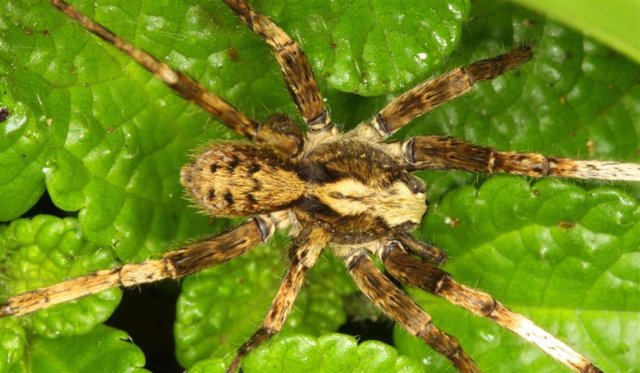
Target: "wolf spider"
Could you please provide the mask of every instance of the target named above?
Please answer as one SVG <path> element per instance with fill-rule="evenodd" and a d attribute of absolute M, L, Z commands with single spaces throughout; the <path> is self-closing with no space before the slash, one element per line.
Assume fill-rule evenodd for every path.
<path fill-rule="evenodd" d="M 343 261 L 357 286 L 386 315 L 450 360 L 460 372 L 478 372 L 479 368 L 454 337 L 442 332 L 433 324 L 430 316 L 389 278 L 418 287 L 512 331 L 576 372 L 600 372 L 590 361 L 523 316 L 510 310 L 487 294 L 454 281 L 449 274 L 437 267 L 445 261 L 445 254 L 439 249 L 416 240 L 409 233 L 419 224 L 427 209 L 424 183 L 410 173 L 427 169 L 455 169 L 486 173 L 500 172 L 535 177 L 553 176 L 569 178 L 612 180 L 640 180 L 640 166 L 635 164 L 555 158 L 533 153 L 502 152 L 451 137 L 435 136 L 418 136 L 402 142 L 385 142 L 387 138 L 417 117 L 436 107 L 470 91 L 476 82 L 492 79 L 531 60 L 531 47 L 526 45 L 501 55 L 476 62 L 420 84 L 394 99 L 378 113 L 349 132 L 341 133 L 333 123 L 308 62 L 297 43 L 267 17 L 258 13 L 244 0 L 224 0 L 247 26 L 273 48 L 289 91 L 306 125 L 306 134 L 287 116 L 277 114 L 262 124 L 247 116 L 197 82 L 123 40 L 99 24 L 84 16 L 62 0 L 52 0 L 52 4 L 91 32 L 120 49 L 182 96 L 198 105 L 234 131 L 253 142 L 232 141 L 211 145 L 182 169 L 181 180 L 192 200 L 212 216 L 251 216 L 246 222 L 213 238 L 189 244 L 158 259 L 105 270 L 11 297 L 0 306 L 0 317 L 24 315 L 43 308 L 89 295 L 111 287 L 128 287 L 169 278 L 176 279 L 241 255 L 271 238 L 276 230 L 288 228 L 293 241 L 289 249 L 289 267 L 261 327 L 238 350 L 227 371 L 237 370 L 246 354 L 281 330 L 303 284 L 307 272 L 317 261 L 324 248 L 328 247 Z M 370 257 L 377 256 L 390 276 L 381 272 Z"/>

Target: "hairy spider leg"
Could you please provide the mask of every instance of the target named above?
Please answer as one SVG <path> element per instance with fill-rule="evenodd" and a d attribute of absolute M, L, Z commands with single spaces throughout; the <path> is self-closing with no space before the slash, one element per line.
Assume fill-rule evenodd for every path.
<path fill-rule="evenodd" d="M 400 145 L 403 149 L 398 151 L 403 155 L 406 167 L 411 171 L 429 169 L 459 169 L 471 172 L 516 174 L 538 178 L 546 176 L 552 176 L 569 178 L 631 181 L 640 181 L 640 164 L 592 160 L 579 160 L 551 157 L 536 153 L 506 152 L 498 151 L 492 148 L 471 144 L 460 139 L 447 136 L 417 136 Z"/>
<path fill-rule="evenodd" d="M 447 260 L 447 254 L 442 250 L 436 247 L 420 241 L 414 238 L 409 233 L 397 234 L 393 239 L 398 241 L 403 247 L 413 254 L 416 255 L 422 259 L 437 266 L 442 266 Z"/>
<path fill-rule="evenodd" d="M 450 360 L 461 373 L 476 373 L 481 371 L 462 348 L 456 338 L 441 331 L 432 323 L 432 318 L 406 294 L 401 290 L 387 277 L 381 273 L 369 257 L 363 248 L 343 257 L 350 274 L 359 288 L 382 312 L 402 326 L 412 334 L 424 340 L 430 347 Z"/>
<path fill-rule="evenodd" d="M 267 125 L 262 124 L 247 116 L 220 97 L 206 89 L 203 85 L 181 72 L 173 69 L 147 52 L 134 46 L 116 35 L 105 27 L 82 14 L 63 0 L 51 0 L 52 4 L 68 16 L 79 23 L 84 28 L 122 51 L 147 70 L 154 74 L 173 90 L 188 100 L 199 106 L 211 114 L 235 132 L 259 143 L 264 143 L 285 153 L 293 153 L 292 149 L 300 148 L 301 135 L 287 131 L 279 131 L 277 126 Z"/>
<path fill-rule="evenodd" d="M 469 92 L 478 81 L 494 79 L 500 75 L 529 61 L 532 57 L 531 46 L 525 45 L 498 56 L 481 60 L 464 67 L 457 68 L 441 76 L 424 82 L 407 91 L 393 100 L 376 115 L 369 120 L 360 124 L 353 131 L 359 133 L 370 133 L 373 128 L 373 135 L 381 140 L 390 136 L 415 118 L 424 114 L 436 107 L 452 100 Z"/>
<path fill-rule="evenodd" d="M 303 229 L 299 235 L 294 238 L 289 251 L 290 262 L 288 270 L 281 284 L 261 327 L 253 334 L 251 338 L 240 347 L 227 371 L 229 373 L 235 372 L 239 366 L 244 356 L 277 333 L 281 330 L 300 290 L 303 285 L 306 274 L 310 268 L 314 266 L 326 244 L 330 241 L 331 235 L 325 228 L 314 225 L 310 225 Z"/>
<path fill-rule="evenodd" d="M 64 281 L 51 286 L 38 289 L 13 296 L 0 305 L 0 318 L 8 316 L 22 316 L 58 304 L 84 297 L 114 287 L 130 287 L 171 278 L 176 279 L 199 271 L 205 268 L 228 261 L 249 251 L 259 244 L 269 239 L 273 233 L 278 222 L 272 216 L 252 218 L 233 229 L 206 240 L 189 244 L 181 249 L 167 253 L 160 259 L 133 264 L 127 264 L 111 269 L 98 271 L 91 274 Z"/>
<path fill-rule="evenodd" d="M 288 89 L 301 115 L 308 127 L 310 132 L 331 132 L 334 128 L 329 113 L 325 106 L 324 100 L 321 94 L 316 80 L 307 59 L 298 44 L 293 40 L 278 26 L 268 17 L 255 11 L 246 0 L 224 0 L 226 4 L 238 14 L 240 18 L 250 29 L 263 38 L 265 42 L 274 49 L 275 56 L 279 64 Z"/>
<path fill-rule="evenodd" d="M 481 317 L 488 318 L 503 327 L 517 334 L 528 342 L 536 345 L 550 356 L 579 373 L 601 373 L 600 369 L 594 366 L 590 361 L 522 315 L 512 311 L 497 301 L 489 294 L 466 286 L 454 281 L 448 273 L 429 264 L 417 260 L 407 253 L 395 242 L 390 242 L 379 252 L 379 256 L 383 263 L 386 270 L 395 278 L 408 285 L 418 287 L 465 309 Z"/>

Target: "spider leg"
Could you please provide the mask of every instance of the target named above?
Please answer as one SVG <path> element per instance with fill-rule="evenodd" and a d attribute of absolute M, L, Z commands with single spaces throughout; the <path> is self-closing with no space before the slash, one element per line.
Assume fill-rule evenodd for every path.
<path fill-rule="evenodd" d="M 207 90 L 203 85 L 181 72 L 173 69 L 147 52 L 134 46 L 116 35 L 105 27 L 82 14 L 62 0 L 51 0 L 51 4 L 76 21 L 83 27 L 128 55 L 139 64 L 154 74 L 173 90 L 188 100 L 193 102 L 214 116 L 232 130 L 252 140 L 272 145 L 277 147 L 287 154 L 299 146 L 301 140 L 299 135 L 280 132 L 272 126 L 268 125 L 264 126 L 244 114 L 220 97 Z"/>
<path fill-rule="evenodd" d="M 457 68 L 442 76 L 426 81 L 407 91 L 393 100 L 375 116 L 368 121 L 360 124 L 354 131 L 368 133 L 373 129 L 373 135 L 381 139 L 388 137 L 415 118 L 428 112 L 435 107 L 452 100 L 470 91 L 478 81 L 493 79 L 500 75 L 529 61 L 532 57 L 531 46 L 526 45 L 512 50 L 504 54 L 492 58 L 481 60 L 464 67 Z"/>
<path fill-rule="evenodd" d="M 471 144 L 456 138 L 444 136 L 421 136 L 410 139 L 402 145 L 402 149 L 398 151 L 402 156 L 407 168 L 411 170 L 428 169 L 460 169 L 472 172 L 493 173 L 508 173 L 536 177 L 553 176 L 569 178 L 611 180 L 640 181 L 640 164 L 590 160 L 577 160 L 565 158 L 556 158 L 534 153 L 500 152 L 492 148 Z"/>
<path fill-rule="evenodd" d="M 474 361 L 463 351 L 456 338 L 444 333 L 433 325 L 431 317 L 427 314 L 407 295 L 394 284 L 391 280 L 381 273 L 363 249 L 350 254 L 344 258 L 350 274 L 362 292 L 381 310 L 389 317 L 394 320 L 414 335 L 422 339 L 437 352 L 447 357 L 460 372 L 480 372 Z"/>
<path fill-rule="evenodd" d="M 319 226 L 313 226 L 305 227 L 294 240 L 289 250 L 290 262 L 288 270 L 280 285 L 279 289 L 265 318 L 261 327 L 254 333 L 252 337 L 239 348 L 231 364 L 227 370 L 228 373 L 235 372 L 238 368 L 243 357 L 258 346 L 279 332 L 282 328 L 299 292 L 302 287 L 307 272 L 316 262 L 325 246 L 329 241 L 331 236 L 327 230 Z"/>
<path fill-rule="evenodd" d="M 386 269 L 392 276 L 409 285 L 418 287 L 433 294 L 441 297 L 479 316 L 491 319 L 499 325 L 510 330 L 530 342 L 536 345 L 553 358 L 579 373 L 597 373 L 602 371 L 596 367 L 590 361 L 522 315 L 512 311 L 494 299 L 489 294 L 458 283 L 452 279 L 448 273 L 429 264 L 417 260 L 406 253 L 393 242 L 378 253 Z"/>
<path fill-rule="evenodd" d="M 331 131 L 333 127 L 329 113 L 326 108 L 316 80 L 305 56 L 298 44 L 294 41 L 278 26 L 268 17 L 257 12 L 244 0 L 224 0 L 226 4 L 238 14 L 243 22 L 252 30 L 263 38 L 265 42 L 273 48 L 289 91 L 301 115 L 308 126 L 311 132 L 318 132 Z"/>
<path fill-rule="evenodd" d="M 250 250 L 262 242 L 266 241 L 273 233 L 278 222 L 270 218 L 255 217 L 231 230 L 210 239 L 190 244 L 181 249 L 164 254 L 162 258 L 134 264 L 126 264 L 122 266 L 106 270 L 101 270 L 91 274 L 64 281 L 51 286 L 34 290 L 13 296 L 0 305 L 0 318 L 8 316 L 21 316 L 48 307 L 97 293 L 108 288 L 119 287 L 130 287 L 146 283 L 154 282 L 169 278 L 176 279 L 201 270 L 204 268 L 230 260 Z"/>
<path fill-rule="evenodd" d="M 436 247 L 417 240 L 407 233 L 400 233 L 393 238 L 398 241 L 401 245 L 412 253 L 418 256 L 429 263 L 434 264 L 437 266 L 441 266 L 447 261 L 447 256 L 445 252 Z"/>

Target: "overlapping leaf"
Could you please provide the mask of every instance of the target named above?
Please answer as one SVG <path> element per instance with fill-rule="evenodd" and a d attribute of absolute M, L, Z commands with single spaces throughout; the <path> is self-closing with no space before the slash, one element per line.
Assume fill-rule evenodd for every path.
<path fill-rule="evenodd" d="M 121 372 L 142 373 L 150 372 L 142 368 L 145 362 L 144 355 L 134 344 L 127 340 L 128 336 L 122 331 L 99 324 L 95 329 L 84 335 L 53 340 L 41 337 L 35 339 L 29 347 L 30 351 L 29 360 L 25 362 L 24 372 L 61 373 L 103 373 Z"/>
<path fill-rule="evenodd" d="M 559 2 L 549 1 L 515 0 L 513 1 L 548 15 L 552 19 L 559 21 L 605 44 L 635 60 L 640 63 L 640 40 L 637 36 L 640 32 L 640 25 L 638 25 L 636 15 L 640 14 L 640 3 L 632 1 L 625 1 L 604 3 L 596 2 L 577 2 L 567 1 Z"/>
<path fill-rule="evenodd" d="M 113 251 L 105 248 L 100 249 L 89 243 L 84 239 L 76 220 L 72 218 L 62 219 L 50 216 L 41 215 L 31 220 L 19 219 L 0 230 L 0 247 L 2 276 L 0 283 L 3 297 L 54 284 L 62 280 L 116 265 Z M 110 289 L 93 296 L 63 304 L 31 314 L 19 319 L 10 318 L 0 320 L 3 359 L 0 371 L 8 371 L 9 367 L 32 366 L 34 356 L 38 357 L 38 348 L 42 348 L 40 359 L 45 359 L 56 349 L 64 348 L 64 343 L 72 345 L 79 342 L 85 337 L 74 339 L 78 336 L 91 331 L 96 325 L 105 321 L 111 314 L 120 300 L 121 289 Z M 60 338 L 53 341 L 47 341 L 51 338 Z"/>
<path fill-rule="evenodd" d="M 396 350 L 389 346 L 375 341 L 368 341 L 358 344 L 354 337 L 338 334 L 327 334 L 316 339 L 305 336 L 289 336 L 277 337 L 269 346 L 260 348 L 247 358 L 243 366 L 243 371 L 248 372 L 327 372 L 422 372 L 422 367 L 418 363 L 403 356 L 399 356 Z M 212 373 L 223 372 L 229 362 L 221 359 L 208 359 L 200 362 L 190 369 L 188 373 Z"/>

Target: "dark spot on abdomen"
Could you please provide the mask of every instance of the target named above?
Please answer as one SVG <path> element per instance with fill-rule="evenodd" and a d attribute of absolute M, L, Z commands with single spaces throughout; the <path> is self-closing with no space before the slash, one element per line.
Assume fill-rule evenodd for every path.
<path fill-rule="evenodd" d="M 210 169 L 211 173 L 215 173 L 218 169 L 218 166 L 214 163 L 213 162 L 210 166 Z"/>
<path fill-rule="evenodd" d="M 248 193 L 247 196 L 247 201 L 248 201 L 250 205 L 254 206 L 258 204 L 258 202 L 256 198 L 252 194 Z"/>
<path fill-rule="evenodd" d="M 234 198 L 232 193 L 228 191 L 227 191 L 224 196 L 225 201 L 230 205 L 234 203 Z"/>
<path fill-rule="evenodd" d="M 232 160 L 229 163 L 228 167 L 230 171 L 236 170 L 234 169 L 239 165 L 240 161 L 238 157 L 237 156 L 233 156 Z"/>
<path fill-rule="evenodd" d="M 255 163 L 253 164 L 251 164 L 248 169 L 249 174 L 253 174 L 259 171 L 260 171 L 261 167 L 259 164 Z"/>
<path fill-rule="evenodd" d="M 215 191 L 214 189 L 210 189 L 208 192 L 208 200 L 212 201 L 215 197 Z"/>

